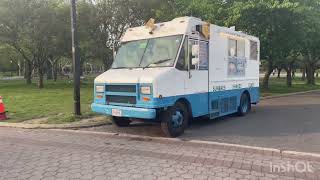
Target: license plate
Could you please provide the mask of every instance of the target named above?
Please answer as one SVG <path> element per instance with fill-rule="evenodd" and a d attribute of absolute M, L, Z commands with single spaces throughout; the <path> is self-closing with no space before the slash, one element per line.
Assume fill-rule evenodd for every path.
<path fill-rule="evenodd" d="M 116 116 L 121 117 L 122 115 L 122 111 L 118 109 L 112 109 L 112 116 Z"/>

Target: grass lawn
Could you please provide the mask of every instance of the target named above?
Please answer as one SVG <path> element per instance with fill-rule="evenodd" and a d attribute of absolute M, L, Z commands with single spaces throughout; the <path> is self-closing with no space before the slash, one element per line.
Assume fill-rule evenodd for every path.
<path fill-rule="evenodd" d="M 38 89 L 35 82 L 31 85 L 26 85 L 24 81 L 20 80 L 8 81 L 0 81 L 0 96 L 3 96 L 6 107 L 9 112 L 8 114 L 10 118 L 8 122 L 19 122 L 27 120 L 48 117 L 47 123 L 64 123 L 76 121 L 80 119 L 80 117 L 74 117 L 72 113 L 73 111 L 73 91 L 72 82 L 67 80 L 60 80 L 57 82 L 49 81 L 45 82 L 45 89 Z M 317 80 L 318 84 L 315 86 L 306 86 L 305 83 L 298 78 L 294 80 L 292 88 L 287 88 L 285 83 L 287 79 L 283 78 L 278 79 L 276 78 L 270 78 L 270 90 L 266 91 L 262 90 L 262 96 L 276 95 L 286 93 L 305 91 L 309 90 L 320 89 L 320 79 Z M 92 80 L 83 80 L 81 88 L 81 103 L 83 116 L 81 118 L 94 116 L 95 114 L 91 112 L 90 107 L 93 97 L 93 81 Z"/>
<path fill-rule="evenodd" d="M 261 94 L 263 97 L 267 96 L 284 94 L 289 93 L 299 92 L 313 90 L 320 89 L 320 78 L 317 79 L 317 84 L 314 86 L 309 86 L 304 83 L 306 83 L 305 81 L 301 81 L 301 78 L 295 78 L 292 83 L 293 83 L 292 87 L 290 88 L 289 89 L 286 85 L 286 78 L 283 77 L 279 79 L 274 77 L 270 78 L 270 86 L 269 90 L 261 90 Z M 259 80 L 262 81 L 262 80 L 263 79 Z"/>
<path fill-rule="evenodd" d="M 7 121 L 14 122 L 19 122 L 31 119 L 49 117 L 48 123 L 61 123 L 77 121 L 80 117 L 74 117 L 72 113 L 73 111 L 73 86 L 71 81 L 65 80 L 60 80 L 56 82 L 50 81 L 45 82 L 45 89 L 38 89 L 35 82 L 31 85 L 26 85 L 25 81 L 17 80 L 15 81 L 0 81 L 0 94 L 3 98 L 6 106 L 6 110 L 9 111 L 8 116 L 11 118 Z M 93 98 L 93 81 L 88 81 L 82 81 L 81 90 L 81 105 L 83 117 L 93 116 L 94 115 L 89 108 Z"/>

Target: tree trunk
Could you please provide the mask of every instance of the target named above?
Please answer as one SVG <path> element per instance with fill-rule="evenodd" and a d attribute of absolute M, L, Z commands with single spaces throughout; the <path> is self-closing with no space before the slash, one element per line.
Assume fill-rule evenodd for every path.
<path fill-rule="evenodd" d="M 315 68 L 313 64 L 308 64 L 306 72 L 307 72 L 307 85 L 315 85 L 315 75 L 314 77 L 315 72 Z"/>
<path fill-rule="evenodd" d="M 84 74 L 84 66 L 86 58 L 82 57 L 80 59 L 80 76 L 83 76 Z M 72 70 L 72 72 L 73 72 L 73 71 Z"/>
<path fill-rule="evenodd" d="M 40 67 L 38 71 L 39 79 L 38 84 L 38 88 L 41 89 L 44 87 L 43 79 L 44 73 L 43 74 L 43 69 Z"/>
<path fill-rule="evenodd" d="M 262 88 L 265 89 L 269 89 L 269 83 L 270 75 L 272 74 L 272 70 L 268 70 L 265 74 L 264 79 L 263 77 L 263 81 Z"/>
<path fill-rule="evenodd" d="M 57 80 L 58 72 L 58 63 L 55 63 L 53 66 L 53 79 L 56 83 Z"/>
<path fill-rule="evenodd" d="M 47 61 L 47 69 L 46 67 L 47 80 L 52 80 L 53 78 L 53 66 L 50 61 Z"/>
<path fill-rule="evenodd" d="M 292 87 L 292 71 L 291 67 L 290 67 L 286 69 L 287 75 L 286 81 L 287 83 L 287 87 Z"/>
<path fill-rule="evenodd" d="M 281 75 L 281 73 L 282 69 L 280 68 L 279 67 L 278 72 L 277 78 L 280 79 Z"/>
<path fill-rule="evenodd" d="M 265 89 L 269 89 L 269 83 L 270 75 L 271 75 L 273 71 L 273 67 L 271 63 L 269 62 L 268 61 L 268 66 L 267 70 L 263 79 L 262 88 Z"/>
<path fill-rule="evenodd" d="M 80 76 L 83 76 L 84 74 L 84 63 L 80 63 Z"/>
<path fill-rule="evenodd" d="M 27 70 L 25 69 L 27 69 L 26 65 L 26 61 L 24 61 L 23 67 L 24 65 L 24 70 L 23 75 L 24 73 L 24 79 L 26 79 L 26 74 Z"/>
<path fill-rule="evenodd" d="M 56 73 L 57 71 L 57 76 L 59 76 L 63 77 L 64 73 L 63 72 L 63 66 L 60 62 L 57 66 Z"/>
<path fill-rule="evenodd" d="M 26 65 L 25 70 L 25 74 L 26 84 L 31 84 L 32 82 L 32 73 L 33 69 L 32 68 L 32 64 L 31 62 L 26 60 L 26 62 L 25 67 Z"/>

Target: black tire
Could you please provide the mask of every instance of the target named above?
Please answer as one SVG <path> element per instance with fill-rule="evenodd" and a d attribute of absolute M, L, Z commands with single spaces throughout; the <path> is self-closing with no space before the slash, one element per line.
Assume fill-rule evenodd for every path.
<path fill-rule="evenodd" d="M 125 127 L 129 126 L 129 125 L 131 122 L 132 121 L 128 119 L 130 118 L 120 117 L 112 117 L 113 124 L 114 124 L 119 127 Z"/>
<path fill-rule="evenodd" d="M 188 126 L 188 123 L 190 118 L 189 113 L 187 108 L 183 103 L 179 102 L 177 102 L 173 107 L 169 107 L 166 111 L 161 112 L 159 117 L 161 121 L 161 128 L 164 134 L 168 137 L 177 137 L 183 134 L 184 133 L 184 129 Z"/>
<path fill-rule="evenodd" d="M 245 92 L 246 93 L 243 93 L 240 100 L 240 104 L 238 108 L 238 115 L 240 116 L 244 116 L 250 112 L 251 110 L 251 102 L 249 94 Z"/>

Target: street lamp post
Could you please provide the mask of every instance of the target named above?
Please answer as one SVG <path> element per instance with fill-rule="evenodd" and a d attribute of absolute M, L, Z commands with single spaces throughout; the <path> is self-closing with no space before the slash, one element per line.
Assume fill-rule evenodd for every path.
<path fill-rule="evenodd" d="M 73 64 L 73 69 L 74 89 L 74 111 L 75 115 L 81 115 L 80 98 L 80 65 L 79 46 L 77 34 L 77 21 L 76 4 L 76 0 L 71 0 L 71 22 L 72 40 L 72 44 Z"/>

